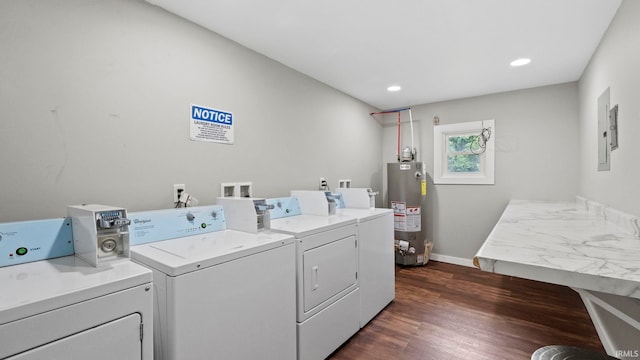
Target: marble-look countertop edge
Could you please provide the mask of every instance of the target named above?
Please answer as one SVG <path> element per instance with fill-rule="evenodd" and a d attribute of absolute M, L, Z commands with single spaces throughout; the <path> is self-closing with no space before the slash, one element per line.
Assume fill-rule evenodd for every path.
<path fill-rule="evenodd" d="M 501 260 L 495 260 L 483 258 L 478 258 L 481 270 L 508 276 L 513 276 L 526 279 L 575 288 L 601 292 L 640 299 L 640 283 L 629 280 L 616 279 L 573 272 L 564 270 L 547 268 L 529 264 L 524 264 Z"/>
<path fill-rule="evenodd" d="M 594 211 L 585 210 L 586 203 L 577 198 L 576 202 L 566 201 L 543 201 L 511 200 L 495 226 L 477 253 L 473 263 L 481 270 L 572 287 L 597 291 L 640 299 L 640 257 L 634 255 L 640 253 L 640 242 L 635 232 L 629 233 L 628 228 L 619 226 L 621 222 L 635 226 L 638 218 L 620 212 L 614 223 L 605 217 L 612 212 L 604 208 L 596 207 Z M 601 268 L 595 267 L 584 269 L 578 267 L 572 268 L 571 260 L 592 263 L 599 262 L 606 265 Z M 594 244 L 604 244 L 602 248 L 594 247 Z M 548 263 L 540 259 L 552 259 Z M 585 238 L 584 244 L 580 240 L 581 236 Z M 629 250 L 623 247 L 630 246 Z"/>

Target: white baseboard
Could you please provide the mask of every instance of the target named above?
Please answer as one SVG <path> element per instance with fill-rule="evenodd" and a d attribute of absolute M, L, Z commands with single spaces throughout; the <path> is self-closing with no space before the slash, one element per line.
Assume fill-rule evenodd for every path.
<path fill-rule="evenodd" d="M 433 253 L 428 257 L 432 260 L 458 265 L 470 267 L 474 267 L 472 259 L 469 259 L 444 255 Z"/>

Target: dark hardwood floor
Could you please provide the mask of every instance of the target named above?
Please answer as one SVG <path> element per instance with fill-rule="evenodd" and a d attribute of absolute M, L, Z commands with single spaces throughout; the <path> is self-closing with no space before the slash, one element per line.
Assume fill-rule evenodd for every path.
<path fill-rule="evenodd" d="M 585 308 L 577 293 L 566 287 L 484 272 L 478 269 L 431 261 L 425 267 L 396 267 L 396 299 L 331 356 L 332 360 L 367 359 L 404 359 L 527 360 L 537 348 L 548 345 L 557 344 L 578 346 L 605 352 Z"/>

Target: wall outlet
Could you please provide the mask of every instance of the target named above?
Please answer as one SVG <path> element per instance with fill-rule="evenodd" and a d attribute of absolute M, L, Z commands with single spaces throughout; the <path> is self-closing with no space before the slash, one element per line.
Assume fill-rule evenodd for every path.
<path fill-rule="evenodd" d="M 342 179 L 338 181 L 338 188 L 350 188 L 351 186 L 351 179 Z"/>
<path fill-rule="evenodd" d="M 252 182 L 241 182 L 237 183 L 221 183 L 221 188 L 220 192 L 222 197 L 241 197 L 248 198 L 253 196 L 252 186 Z"/>
<path fill-rule="evenodd" d="M 185 191 L 185 184 L 174 184 L 173 187 L 173 201 L 174 203 L 178 203 L 179 199 L 179 194 Z"/>
<path fill-rule="evenodd" d="M 325 178 L 321 176 L 319 186 L 319 190 L 329 190 L 328 184 Z"/>

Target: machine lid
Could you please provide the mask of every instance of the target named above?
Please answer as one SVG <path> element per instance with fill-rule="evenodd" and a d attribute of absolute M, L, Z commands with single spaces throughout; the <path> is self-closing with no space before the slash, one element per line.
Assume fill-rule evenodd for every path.
<path fill-rule="evenodd" d="M 353 208 L 342 208 L 336 210 L 336 214 L 343 214 L 349 216 L 356 217 L 358 222 L 366 221 L 385 216 L 386 215 L 393 214 L 393 210 L 384 208 L 371 208 L 367 209 Z"/>
<path fill-rule="evenodd" d="M 299 239 L 311 235 L 330 230 L 347 225 L 356 224 L 357 220 L 356 217 L 341 213 L 339 214 L 329 215 L 325 216 L 321 215 L 300 215 L 271 220 L 271 230 L 293 235 Z"/>
<path fill-rule="evenodd" d="M 170 276 L 176 276 L 210 267 L 222 263 L 293 243 L 294 238 L 289 235 L 265 231 L 257 233 L 250 233 L 227 229 L 211 233 L 179 238 L 134 246 L 129 249 L 133 260 L 160 271 Z"/>
<path fill-rule="evenodd" d="M 152 272 L 148 269 L 125 259 L 118 261 L 110 262 L 108 266 L 95 267 L 74 256 L 66 256 L 58 258 L 33 262 L 0 268 L 0 283 L 2 287 L 0 294 L 0 325 L 26 317 L 41 313 L 109 294 L 144 284 L 150 284 L 152 279 Z"/>

